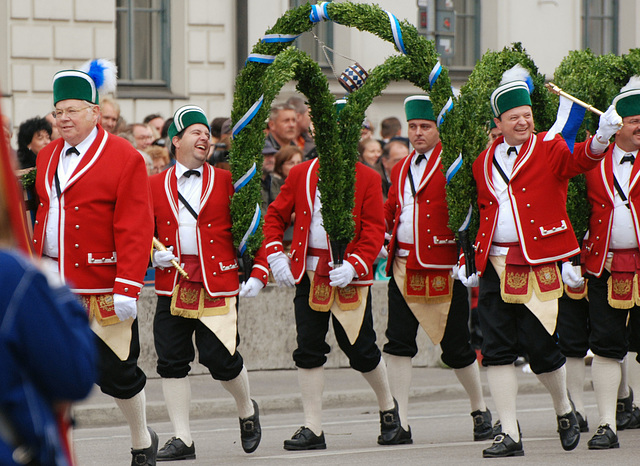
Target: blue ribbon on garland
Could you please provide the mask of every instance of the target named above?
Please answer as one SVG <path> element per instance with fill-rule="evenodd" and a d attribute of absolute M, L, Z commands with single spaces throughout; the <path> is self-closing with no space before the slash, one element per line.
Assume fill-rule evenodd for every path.
<path fill-rule="evenodd" d="M 404 46 L 400 24 L 396 17 L 391 13 L 389 11 L 385 11 L 389 17 L 394 40 L 397 48 L 401 52 L 406 55 L 406 51 Z"/>
<path fill-rule="evenodd" d="M 234 183 L 234 190 L 236 193 L 248 183 L 253 177 L 257 171 L 256 165 L 255 162 L 254 162 L 251 168 L 239 179 Z"/>
<path fill-rule="evenodd" d="M 256 209 L 251 223 L 248 229 L 238 247 L 238 250 L 241 255 L 245 252 L 247 247 L 246 243 L 249 237 L 254 235 L 259 225 L 261 217 L 261 212 L 260 205 L 256 203 Z"/>
<path fill-rule="evenodd" d="M 276 57 L 273 55 L 267 55 L 263 54 L 251 53 L 248 57 L 245 64 L 249 62 L 255 62 L 269 64 L 273 63 Z"/>
<path fill-rule="evenodd" d="M 261 41 L 266 43 L 293 42 L 300 35 L 288 34 L 269 34 L 262 37 Z"/>
<path fill-rule="evenodd" d="M 257 113 L 262 105 L 264 100 L 264 95 L 261 95 L 258 101 L 255 102 L 252 106 L 238 122 L 234 126 L 232 130 L 232 138 L 234 138 L 253 118 Z"/>
<path fill-rule="evenodd" d="M 312 23 L 316 23 L 322 20 L 331 20 L 328 14 L 327 10 L 327 6 L 329 2 L 323 2 L 319 5 L 312 5 L 312 9 L 309 18 Z"/>
<path fill-rule="evenodd" d="M 466 217 L 463 223 L 459 229 L 458 231 L 464 231 L 468 229 L 470 224 L 472 214 L 473 210 L 473 206 L 471 203 Z"/>
<path fill-rule="evenodd" d="M 451 97 L 449 97 L 449 98 L 445 105 L 442 109 L 438 116 L 436 121 L 438 129 L 440 127 L 446 115 L 453 107 L 453 101 Z"/>
<path fill-rule="evenodd" d="M 446 182 L 448 185 L 450 181 L 462 166 L 463 163 L 462 154 L 460 153 L 456 160 L 455 160 L 447 170 L 446 175 Z"/>
<path fill-rule="evenodd" d="M 432 88 L 437 79 L 440 75 L 442 71 L 442 67 L 441 62 L 437 61 L 429 75 L 429 80 L 430 88 Z"/>

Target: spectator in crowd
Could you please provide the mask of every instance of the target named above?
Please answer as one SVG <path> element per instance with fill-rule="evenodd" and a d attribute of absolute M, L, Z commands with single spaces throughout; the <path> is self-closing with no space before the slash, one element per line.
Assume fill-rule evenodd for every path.
<path fill-rule="evenodd" d="M 292 96 L 285 102 L 295 108 L 297 121 L 297 130 L 298 134 L 295 140 L 295 142 L 302 151 L 305 158 L 314 147 L 315 149 L 315 143 L 312 134 L 312 124 L 310 116 L 310 110 L 303 99 L 297 96 Z"/>
<path fill-rule="evenodd" d="M 272 106 L 268 122 L 268 134 L 265 139 L 263 150 L 263 154 L 272 158 L 265 169 L 269 172 L 273 171 L 274 158 L 273 157 L 280 148 L 289 145 L 296 145 L 295 140 L 298 134 L 298 123 L 296 111 L 294 107 L 288 104 L 280 104 Z"/>
<path fill-rule="evenodd" d="M 145 151 L 151 144 L 154 140 L 152 128 L 147 124 L 135 123 L 131 125 L 131 130 L 135 143 L 135 147 L 140 150 Z"/>
<path fill-rule="evenodd" d="M 380 158 L 380 162 L 382 166 L 382 187 L 384 200 L 386 201 L 391 184 L 391 172 L 396 163 L 397 163 L 410 154 L 409 148 L 401 140 L 393 140 L 386 144 L 383 149 L 382 155 Z"/>
<path fill-rule="evenodd" d="M 36 163 L 36 156 L 41 149 L 51 142 L 51 135 L 52 133 L 51 126 L 45 118 L 36 117 L 27 120 L 20 124 L 18 135 L 18 148 L 17 153 L 20 169 L 35 167 Z"/>
<path fill-rule="evenodd" d="M 215 144 L 221 140 L 222 134 L 222 125 L 229 119 L 226 117 L 217 117 L 212 119 L 210 123 L 211 131 L 211 135 L 212 143 Z"/>
<path fill-rule="evenodd" d="M 155 113 L 146 116 L 143 120 L 143 124 L 148 124 L 157 134 L 154 140 L 160 137 L 162 129 L 164 125 L 165 119 L 159 114 Z"/>
<path fill-rule="evenodd" d="M 382 120 L 380 132 L 381 138 L 380 142 L 384 148 L 384 145 L 392 140 L 399 140 L 406 144 L 409 148 L 409 139 L 401 135 L 402 128 L 401 123 L 399 119 L 395 117 L 389 117 Z"/>
<path fill-rule="evenodd" d="M 382 147 L 379 141 L 373 138 L 368 138 L 359 142 L 358 147 L 359 161 L 374 169 L 378 165 L 378 161 L 383 152 Z"/>
<path fill-rule="evenodd" d="M 170 162 L 170 158 L 168 149 L 164 147 L 156 145 L 152 145 L 147 148 L 146 152 L 152 160 L 152 167 L 149 174 L 155 174 L 159 173 L 163 171 L 169 166 Z"/>
<path fill-rule="evenodd" d="M 361 129 L 361 133 L 360 140 L 365 140 L 373 137 L 373 126 L 370 121 L 365 119 L 362 125 Z"/>
<path fill-rule="evenodd" d="M 275 155 L 275 166 L 271 184 L 271 199 L 275 199 L 280 192 L 280 190 L 288 175 L 291 168 L 301 163 L 303 159 L 302 154 L 302 150 L 298 147 L 288 146 L 279 150 Z"/>
<path fill-rule="evenodd" d="M 52 131 L 50 139 L 53 141 L 59 138 L 60 134 L 58 130 L 57 123 L 54 114 L 54 112 L 50 112 L 45 115 L 45 118 L 47 121 L 51 126 Z"/>
<path fill-rule="evenodd" d="M 100 106 L 101 114 L 100 123 L 105 130 L 110 133 L 114 134 L 118 134 L 117 128 L 120 117 L 120 107 L 116 100 L 111 98 L 106 97 L 102 99 Z"/>
<path fill-rule="evenodd" d="M 231 146 L 231 137 L 229 133 L 225 133 L 223 137 L 213 146 L 211 155 L 207 161 L 212 165 L 217 168 L 225 169 L 226 170 L 230 170 L 229 157 L 229 153 Z"/>

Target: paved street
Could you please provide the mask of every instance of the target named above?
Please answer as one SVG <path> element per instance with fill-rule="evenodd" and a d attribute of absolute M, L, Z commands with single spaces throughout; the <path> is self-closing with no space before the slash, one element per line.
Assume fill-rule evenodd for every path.
<path fill-rule="evenodd" d="M 239 444 L 238 420 L 228 409 L 222 409 L 223 414 L 211 414 L 191 421 L 197 456 L 197 460 L 174 463 L 184 465 L 238 464 L 257 465 L 330 464 L 403 465 L 446 464 L 451 465 L 499 462 L 572 465 L 637 464 L 640 451 L 640 430 L 619 432 L 621 449 L 606 451 L 589 451 L 586 444 L 596 428 L 597 414 L 593 392 L 588 389 L 585 394 L 588 418 L 591 423 L 591 433 L 584 434 L 577 449 L 572 452 L 563 452 L 558 438 L 550 397 L 540 389 L 534 376 L 519 373 L 522 388 L 518 399 L 519 419 L 522 428 L 525 458 L 498 460 L 482 459 L 481 452 L 490 442 L 472 442 L 472 423 L 469 413 L 468 401 L 451 381 L 452 372 L 444 369 L 414 369 L 414 384 L 425 384 L 426 375 L 440 388 L 427 395 L 421 394 L 412 400 L 410 423 L 413 431 L 414 445 L 382 448 L 376 444 L 379 427 L 377 408 L 365 398 L 357 396 L 359 390 L 345 390 L 342 400 L 332 390 L 334 380 L 346 380 L 359 389 L 367 389 L 361 377 L 348 370 L 328 371 L 326 393 L 330 395 L 329 408 L 324 411 L 324 422 L 327 450 L 311 452 L 286 452 L 282 447 L 283 440 L 290 437 L 302 422 L 302 413 L 295 400 L 289 408 L 276 402 L 277 397 L 262 395 L 260 389 L 253 390 L 254 396 L 263 407 L 261 413 L 263 436 L 261 445 L 254 454 L 246 455 Z M 115 426 L 90 427 L 87 421 L 75 433 L 79 465 L 120 466 L 130 464 L 128 429 L 121 423 Z M 263 382 L 271 378 L 276 386 L 286 385 L 281 394 L 296 393 L 295 374 L 276 372 L 250 373 L 250 379 Z M 160 436 L 161 445 L 172 435 L 169 421 L 159 419 L 150 423 Z M 155 397 L 153 387 L 158 381 L 151 381 L 149 385 L 150 398 Z M 194 400 L 202 393 L 198 387 Z M 216 386 L 207 379 L 207 385 Z M 489 397 L 490 408 L 494 405 Z"/>

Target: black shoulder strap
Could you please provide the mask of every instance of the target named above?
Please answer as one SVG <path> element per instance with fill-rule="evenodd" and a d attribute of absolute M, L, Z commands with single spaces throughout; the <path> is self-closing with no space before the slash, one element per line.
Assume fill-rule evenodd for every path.
<path fill-rule="evenodd" d="M 508 185 L 510 180 L 509 179 L 505 173 L 497 160 L 496 154 L 494 152 L 493 160 L 493 164 L 494 166 L 497 170 L 499 174 L 506 184 Z"/>
<path fill-rule="evenodd" d="M 628 209 L 630 209 L 630 206 L 627 197 L 623 191 L 614 173 L 613 172 L 613 176 L 614 186 L 620 197 L 625 204 Z"/>
<path fill-rule="evenodd" d="M 179 191 L 178 196 L 180 201 L 182 202 L 185 207 L 196 220 L 198 219 L 198 215 L 192 207 L 188 202 L 182 195 Z"/>

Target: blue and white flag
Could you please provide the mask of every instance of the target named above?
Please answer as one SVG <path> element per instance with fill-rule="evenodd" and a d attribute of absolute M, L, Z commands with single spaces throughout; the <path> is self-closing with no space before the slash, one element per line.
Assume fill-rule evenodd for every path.
<path fill-rule="evenodd" d="M 560 96 L 559 106 L 556 121 L 550 129 L 544 139 L 545 141 L 552 140 L 557 134 L 561 134 L 570 150 L 573 154 L 576 135 L 585 115 L 586 109 L 581 106 L 562 96 Z"/>

